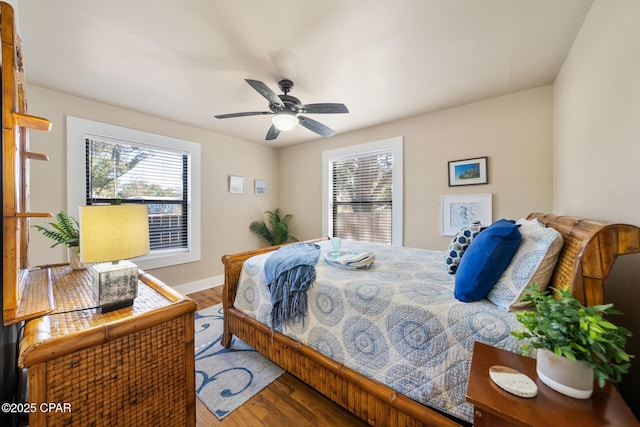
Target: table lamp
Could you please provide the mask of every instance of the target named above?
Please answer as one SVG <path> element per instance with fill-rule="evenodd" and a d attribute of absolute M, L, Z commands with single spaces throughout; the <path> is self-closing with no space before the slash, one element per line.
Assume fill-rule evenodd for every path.
<path fill-rule="evenodd" d="M 148 213 L 146 205 L 98 205 L 80 207 L 79 217 L 80 229 L 80 255 L 82 263 L 93 263 L 87 267 L 91 273 L 94 299 L 102 313 L 133 305 L 133 300 L 137 297 L 138 277 L 138 267 L 127 259 L 149 254 L 149 238 Z"/>

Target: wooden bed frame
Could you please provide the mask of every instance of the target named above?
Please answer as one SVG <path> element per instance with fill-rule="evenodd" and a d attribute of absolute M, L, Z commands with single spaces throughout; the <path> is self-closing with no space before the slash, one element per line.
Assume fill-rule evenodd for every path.
<path fill-rule="evenodd" d="M 459 426 L 456 421 L 344 366 L 306 345 L 292 339 L 247 316 L 234 307 L 240 273 L 245 259 L 278 249 L 280 245 L 221 257 L 225 268 L 225 281 L 223 293 L 224 319 L 224 332 L 222 344 L 228 348 L 234 335 L 246 342 L 265 356 L 327 397 L 371 425 L 394 426 Z M 603 303 L 605 281 L 617 256 L 640 252 L 640 228 L 622 224 L 603 224 L 587 220 L 532 212 L 528 218 L 535 218 L 560 232 L 564 239 L 564 245 L 549 285 L 558 288 L 571 288 L 574 296 L 589 306 Z"/>

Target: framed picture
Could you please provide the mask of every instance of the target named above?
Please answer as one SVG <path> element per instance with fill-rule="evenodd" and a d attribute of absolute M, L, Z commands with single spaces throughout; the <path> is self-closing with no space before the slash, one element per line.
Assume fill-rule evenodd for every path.
<path fill-rule="evenodd" d="M 229 179 L 229 192 L 232 193 L 244 193 L 244 177 L 240 176 L 230 176 Z"/>
<path fill-rule="evenodd" d="M 254 181 L 255 189 L 255 195 L 267 195 L 268 193 L 268 189 L 267 180 L 257 179 Z"/>
<path fill-rule="evenodd" d="M 441 196 L 441 203 L 442 207 L 441 218 L 441 234 L 447 236 L 453 236 L 463 227 L 468 225 L 476 221 L 480 221 L 484 225 L 490 225 L 492 222 L 492 193 L 487 194 L 451 195 L 445 195 Z"/>
<path fill-rule="evenodd" d="M 467 185 L 488 184 L 487 166 L 487 157 L 480 157 L 478 158 L 466 159 L 448 162 L 448 171 L 449 187 Z"/>

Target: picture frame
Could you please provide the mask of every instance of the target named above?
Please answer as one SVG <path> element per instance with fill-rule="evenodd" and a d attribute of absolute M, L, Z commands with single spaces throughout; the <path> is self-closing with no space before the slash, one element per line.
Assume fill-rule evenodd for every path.
<path fill-rule="evenodd" d="M 485 194 L 445 195 L 441 195 L 441 235 L 446 236 L 454 236 L 461 228 L 470 224 L 476 221 L 480 221 L 482 225 L 488 226 L 493 222 L 492 215 L 492 193 Z"/>
<path fill-rule="evenodd" d="M 240 176 L 235 176 L 231 175 L 233 176 L 229 176 L 229 193 L 238 193 L 236 194 L 244 193 L 244 177 Z"/>
<path fill-rule="evenodd" d="M 269 194 L 268 193 L 268 185 L 267 180 L 260 179 L 256 179 L 255 181 L 254 179 L 254 191 L 255 195 L 260 195 L 260 196 Z"/>
<path fill-rule="evenodd" d="M 448 162 L 448 177 L 449 187 L 471 185 L 488 184 L 488 176 L 487 169 L 488 157 L 477 157 L 475 158 L 465 159 Z"/>

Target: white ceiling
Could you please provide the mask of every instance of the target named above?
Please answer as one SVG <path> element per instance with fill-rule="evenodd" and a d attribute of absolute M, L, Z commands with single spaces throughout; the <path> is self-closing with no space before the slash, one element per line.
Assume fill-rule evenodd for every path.
<path fill-rule="evenodd" d="M 319 138 L 304 127 L 281 133 L 276 141 L 264 141 L 271 116 L 257 116 L 217 120 L 215 114 L 268 110 L 268 102 L 243 80 L 261 80 L 278 93 L 277 81 L 286 77 L 295 83 L 291 94 L 306 104 L 328 102 L 345 103 L 351 113 L 309 116 L 342 133 L 428 112 L 552 83 L 556 77 L 593 0 L 151 0 L 21 0 L 18 5 L 19 27 L 22 38 L 27 82 L 32 84 L 167 119 L 249 141 L 281 147 Z"/>

